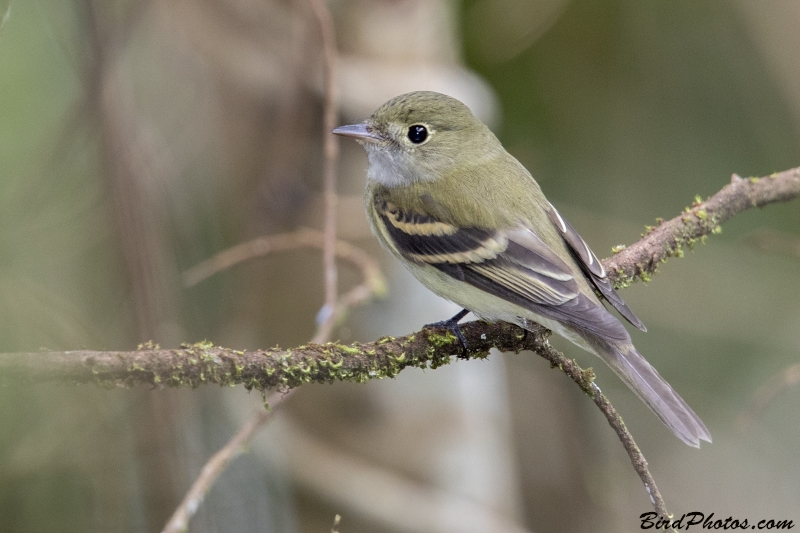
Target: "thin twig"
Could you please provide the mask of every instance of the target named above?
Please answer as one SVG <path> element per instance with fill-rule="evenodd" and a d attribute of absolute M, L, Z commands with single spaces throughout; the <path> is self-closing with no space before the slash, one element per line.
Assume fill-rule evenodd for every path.
<path fill-rule="evenodd" d="M 747 245 L 757 250 L 767 253 L 800 258 L 800 236 L 793 234 L 781 232 L 770 228 L 762 228 L 746 236 L 744 240 Z"/>
<path fill-rule="evenodd" d="M 136 352 L 51 352 L 27 354 L 0 354 L 0 378 L 14 380 L 77 382 L 97 383 L 106 386 L 127 386 L 143 383 L 159 386 L 196 386 L 202 383 L 243 384 L 248 388 L 288 390 L 306 383 L 345 380 L 360 382 L 394 376 L 408 366 L 435 368 L 450 363 L 451 356 L 463 353 L 459 341 L 447 330 L 425 329 L 420 332 L 396 339 L 387 337 L 373 343 L 345 345 L 333 344 L 301 346 L 293 350 L 242 352 L 215 347 L 209 343 L 201 343 L 176 350 L 161 350 L 150 345 Z M 795 198 L 800 194 L 800 167 L 763 178 L 742 179 L 734 176 L 731 183 L 707 201 L 697 203 L 681 215 L 652 229 L 644 238 L 603 263 L 610 275 L 623 285 L 654 273 L 659 263 L 680 253 L 682 246 L 689 246 L 706 235 L 717 232 L 720 223 L 745 210 Z M 518 327 L 503 323 L 491 324 L 473 322 L 461 326 L 468 344 L 467 357 L 485 358 L 492 347 L 501 351 L 531 350 L 545 357 L 560 368 L 570 368 L 575 364 L 553 350 L 545 341 L 550 332 L 538 326 L 527 333 Z M 590 379 L 592 374 L 575 365 L 571 377 L 593 398 L 621 439 L 658 512 L 665 515 L 663 502 L 647 470 L 647 464 L 621 420 Z M 350 297 L 356 299 L 361 296 L 348 293 L 339 303 Z"/>
<path fill-rule="evenodd" d="M 294 232 L 261 237 L 232 247 L 198 264 L 183 273 L 184 285 L 191 287 L 213 275 L 252 258 L 262 257 L 272 253 L 297 249 L 307 247 L 324 248 L 325 239 L 323 233 L 313 229 L 303 228 Z M 335 255 L 353 264 L 360 270 L 363 278 L 362 283 L 341 296 L 333 307 L 328 320 L 320 324 L 311 342 L 318 344 L 327 341 L 334 326 L 347 309 L 363 303 L 373 296 L 383 296 L 386 292 L 386 282 L 375 260 L 359 248 L 345 241 L 335 240 Z"/>
<path fill-rule="evenodd" d="M 628 454 L 633 466 L 646 488 L 656 512 L 662 517 L 669 517 L 665 503 L 649 471 L 647 463 L 641 451 L 618 413 L 594 381 L 595 375 L 591 369 L 584 370 L 573 360 L 566 357 L 548 344 L 538 354 L 550 362 L 553 367 L 557 367 L 575 382 L 594 402 L 604 415 L 610 425 L 616 433 Z"/>
<path fill-rule="evenodd" d="M 185 287 L 191 287 L 218 273 L 228 269 L 237 264 L 254 258 L 261 257 L 274 253 L 310 247 L 324 249 L 324 233 L 314 229 L 302 228 L 293 232 L 259 237 L 227 249 L 185 271 L 182 276 Z M 369 287 L 373 294 L 380 296 L 386 293 L 386 283 L 376 260 L 359 248 L 345 241 L 336 240 L 334 250 L 336 256 L 356 266 L 361 272 L 364 284 Z"/>
<path fill-rule="evenodd" d="M 736 423 L 738 430 L 744 430 L 751 425 L 754 420 L 760 415 L 771 401 L 779 394 L 789 388 L 800 384 L 800 363 L 788 366 L 770 378 L 753 393 L 748 405 L 739 416 Z"/>
<path fill-rule="evenodd" d="M 201 472 L 163 529 L 161 533 L 182 533 L 187 531 L 190 519 L 196 513 L 214 482 L 227 467 L 232 460 L 245 451 L 258 431 L 262 427 L 272 418 L 275 408 L 283 402 L 290 394 L 275 392 L 268 399 L 269 410 L 265 409 L 257 411 L 222 448 L 211 457 L 202 468 Z"/>
<path fill-rule="evenodd" d="M 333 22 L 326 4 L 321 0 L 309 0 L 313 11 L 319 23 L 323 42 L 324 64 L 325 105 L 323 122 L 324 160 L 323 174 L 325 214 L 322 240 L 325 298 L 325 303 L 317 319 L 318 329 L 312 341 L 318 344 L 327 341 L 337 320 L 349 306 L 365 301 L 383 285 L 378 268 L 370 267 L 373 263 L 356 253 L 356 248 L 337 241 L 336 234 L 337 197 L 336 190 L 336 170 L 338 162 L 338 138 L 330 133 L 336 127 L 337 114 L 337 54 Z M 164 533 L 183 532 L 211 486 L 228 464 L 252 439 L 258 430 L 269 420 L 271 412 L 259 412 L 242 427 L 226 446 L 211 458 L 165 528 Z M 365 281 L 345 295 L 342 299 L 338 299 L 336 257 L 338 250 L 350 257 L 358 257 Z M 272 400 L 281 402 L 289 394 L 285 394 Z"/>
<path fill-rule="evenodd" d="M 335 257 L 337 196 L 336 191 L 336 172 L 339 150 L 337 137 L 330 133 L 336 126 L 338 110 L 337 50 L 333 22 L 329 9 L 323 0 L 308 0 L 320 27 L 323 53 L 323 81 L 325 89 L 325 98 L 323 128 L 324 150 L 324 169 L 323 173 L 324 189 L 324 237 L 323 258 L 325 289 L 325 303 L 318 317 L 321 332 L 320 338 L 327 337 L 335 322 L 334 312 L 337 300 L 337 275 Z"/>

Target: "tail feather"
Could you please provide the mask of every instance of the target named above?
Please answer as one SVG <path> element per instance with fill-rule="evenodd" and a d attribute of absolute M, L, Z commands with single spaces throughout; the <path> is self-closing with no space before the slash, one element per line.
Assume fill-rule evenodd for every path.
<path fill-rule="evenodd" d="M 688 445 L 699 448 L 701 439 L 711 443 L 710 432 L 697 415 L 660 375 L 630 343 L 618 345 L 604 341 L 598 342 L 591 342 L 595 347 L 598 354 L 614 371 L 659 418 L 674 434 Z"/>

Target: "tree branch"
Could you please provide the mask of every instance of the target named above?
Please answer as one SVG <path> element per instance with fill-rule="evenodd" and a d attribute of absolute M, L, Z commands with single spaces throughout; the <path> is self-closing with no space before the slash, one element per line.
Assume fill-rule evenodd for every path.
<path fill-rule="evenodd" d="M 325 89 L 325 103 L 322 130 L 324 149 L 324 166 L 323 173 L 324 195 L 324 236 L 323 259 L 325 290 L 325 302 L 317 318 L 319 330 L 314 340 L 328 339 L 335 324 L 334 312 L 337 305 L 337 273 L 335 260 L 336 214 L 338 199 L 336 192 L 336 172 L 339 152 L 338 137 L 329 133 L 335 128 L 338 115 L 338 78 L 337 65 L 338 59 L 333 20 L 330 12 L 323 0 L 310 0 L 310 6 L 319 25 L 322 39 L 324 85 Z"/>
<path fill-rule="evenodd" d="M 146 345 L 134 352 L 110 352 L 88 351 L 0 354 L 0 379 L 92 383 L 110 387 L 143 384 L 154 386 L 197 386 L 204 383 L 227 385 L 242 384 L 249 389 L 286 391 L 310 382 L 330 383 L 339 380 L 360 382 L 394 376 L 406 367 L 435 368 L 449 363 L 452 356 L 462 352 L 459 342 L 449 331 L 433 328 L 399 338 L 385 337 L 373 343 L 345 345 L 335 343 L 311 344 L 288 350 L 278 348 L 246 352 L 216 347 L 206 341 L 174 350 L 162 350 L 158 346 Z M 718 233 L 720 224 L 746 209 L 790 200 L 800 195 L 800 167 L 766 177 L 743 179 L 734 175 L 730 184 L 705 202 L 698 200 L 681 215 L 648 230 L 643 239 L 602 262 L 618 287 L 626 286 L 637 279 L 648 279 L 667 258 L 681 256 L 684 246 L 692 246 L 712 233 Z M 584 370 L 547 344 L 548 330 L 537 325 L 528 332 L 514 325 L 472 322 L 461 326 L 468 343 L 466 357 L 485 358 L 492 347 L 503 352 L 534 351 L 562 370 L 593 399 L 621 439 L 659 514 L 668 517 L 663 501 L 647 469 L 647 464 L 622 420 L 594 383 L 592 369 Z"/>
<path fill-rule="evenodd" d="M 187 531 L 190 520 L 202 503 L 207 493 L 217 478 L 227 467 L 232 460 L 245 451 L 251 441 L 261 427 L 273 417 L 274 409 L 288 396 L 276 392 L 272 394 L 268 401 L 271 410 L 264 409 L 257 411 L 254 416 L 250 418 L 228 442 L 206 462 L 199 476 L 194 482 L 173 514 L 163 529 L 161 533 L 181 533 Z"/>
<path fill-rule="evenodd" d="M 800 167 L 763 177 L 742 179 L 734 173 L 730 183 L 706 201 L 699 201 L 699 197 L 680 215 L 666 222 L 657 219 L 658 225 L 647 228 L 647 233 L 636 243 L 602 262 L 617 288 L 625 287 L 637 279 L 647 280 L 657 269 L 658 265 L 671 257 L 682 257 L 684 247 L 692 247 L 710 234 L 721 232 L 720 225 L 737 214 L 753 207 L 763 207 L 772 203 L 789 201 L 800 195 Z"/>
<path fill-rule="evenodd" d="M 226 386 L 243 385 L 248 389 L 265 390 L 269 389 L 288 390 L 310 382 L 331 383 L 335 381 L 365 382 L 369 380 L 395 376 L 407 366 L 435 368 L 449 363 L 451 355 L 461 353 L 456 337 L 445 330 L 432 329 L 398 338 L 386 337 L 371 343 L 345 345 L 334 343 L 304 345 L 290 350 L 275 348 L 267 350 L 241 351 L 215 346 L 208 342 L 185 345 L 178 349 L 161 349 L 157 346 L 143 345 L 138 351 L 122 352 L 82 351 L 0 354 L 0 375 L 7 380 L 56 381 L 71 383 L 92 383 L 106 387 L 129 386 L 143 384 L 152 386 L 193 387 L 208 383 Z M 502 351 L 540 350 L 545 329 L 537 327 L 536 334 L 525 335 L 525 331 L 515 326 L 472 322 L 462 327 L 469 343 L 468 356 L 474 358 L 484 358 L 492 347 Z"/>
<path fill-rule="evenodd" d="M 318 344 L 328 340 L 335 325 L 348 308 L 364 302 L 371 296 L 380 292 L 383 285 L 381 273 L 371 259 L 358 248 L 336 239 L 336 214 L 338 199 L 336 192 L 336 170 L 338 159 L 338 138 L 330 133 L 335 126 L 338 113 L 337 83 L 337 55 L 333 21 L 329 10 L 323 0 L 309 0 L 312 10 L 320 26 L 324 59 L 323 65 L 325 93 L 324 118 L 323 122 L 324 156 L 323 178 L 325 207 L 324 212 L 324 226 L 322 235 L 315 235 L 309 229 L 302 235 L 283 235 L 284 246 L 290 247 L 304 237 L 314 245 L 317 236 L 320 241 L 319 245 L 322 249 L 325 293 L 325 302 L 317 317 L 318 328 L 311 341 Z M 175 533 L 187 530 L 189 521 L 196 511 L 205 495 L 224 469 L 249 443 L 258 431 L 271 417 L 272 411 L 263 411 L 255 414 L 205 465 L 200 476 L 193 484 L 165 527 L 162 533 Z M 340 297 L 337 290 L 338 276 L 335 259 L 336 255 L 345 256 L 361 268 L 364 282 Z M 270 244 L 274 245 L 281 235 L 256 240 L 239 247 L 239 260 L 250 252 L 269 253 Z M 270 398 L 273 408 L 284 400 L 291 392 L 282 395 L 278 390 Z M 211 261 L 211 267 L 220 265 Z M 339 518 L 337 514 L 334 531 Z"/>
<path fill-rule="evenodd" d="M 163 350 L 147 345 L 134 352 L 83 351 L 0 354 L 0 379 L 94 383 L 109 386 L 131 386 L 137 384 L 160 386 L 197 386 L 204 383 L 227 385 L 242 384 L 249 388 L 263 389 L 275 387 L 289 389 L 311 381 L 328 382 L 338 380 L 359 381 L 392 376 L 407 366 L 439 366 L 446 363 L 449 356 L 460 352 L 454 337 L 435 330 L 424 330 L 418 333 L 395 339 L 388 337 L 372 343 L 345 345 L 330 343 L 322 345 L 311 344 L 290 350 L 273 349 L 245 352 L 213 346 L 206 342 L 183 346 L 179 349 Z M 800 195 L 800 167 L 762 178 L 741 179 L 735 176 L 731 183 L 705 202 L 698 202 L 682 214 L 653 228 L 640 240 L 602 263 L 618 285 L 625 285 L 654 273 L 658 265 L 670 257 L 680 256 L 683 246 L 689 246 L 711 233 L 717 232 L 720 223 L 747 209 L 790 200 Z M 525 337 L 519 328 L 501 324 L 472 323 L 464 326 L 465 334 L 469 332 L 469 357 L 484 357 L 492 347 L 505 351 L 535 350 L 538 333 Z"/>

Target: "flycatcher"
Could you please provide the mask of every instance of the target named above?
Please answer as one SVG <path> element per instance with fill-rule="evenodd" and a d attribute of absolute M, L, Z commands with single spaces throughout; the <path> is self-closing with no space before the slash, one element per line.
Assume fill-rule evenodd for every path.
<path fill-rule="evenodd" d="M 502 147 L 495 135 L 459 100 L 435 92 L 412 92 L 387 101 L 363 123 L 336 128 L 332 133 L 354 138 L 366 148 L 369 163 L 365 199 L 367 215 L 373 231 L 383 245 L 407 267 L 428 289 L 489 321 L 505 321 L 530 329 L 530 321 L 539 323 L 601 358 L 681 440 L 698 448 L 701 440 L 712 442 L 709 432 L 697 415 L 645 359 L 636 350 L 626 329 L 601 303 L 601 296 L 632 324 L 645 332 L 644 326 L 614 290 L 601 263 L 582 238 L 551 205 L 530 173 Z"/>

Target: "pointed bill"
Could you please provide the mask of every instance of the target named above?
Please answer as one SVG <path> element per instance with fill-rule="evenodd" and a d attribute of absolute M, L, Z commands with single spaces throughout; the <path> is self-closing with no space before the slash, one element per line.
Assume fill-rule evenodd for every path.
<path fill-rule="evenodd" d="M 338 127 L 332 130 L 333 134 L 356 139 L 357 141 L 375 143 L 383 142 L 384 138 L 374 132 L 374 130 L 365 123 L 348 125 Z"/>

